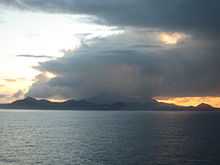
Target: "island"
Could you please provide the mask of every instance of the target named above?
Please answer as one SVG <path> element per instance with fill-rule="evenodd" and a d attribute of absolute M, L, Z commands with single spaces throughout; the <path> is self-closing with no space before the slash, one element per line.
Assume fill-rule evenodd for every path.
<path fill-rule="evenodd" d="M 197 106 L 180 106 L 172 104 L 165 103 L 159 102 L 153 99 L 150 99 L 143 102 L 129 101 L 131 102 L 121 102 L 121 101 L 110 103 L 100 103 L 89 100 L 75 100 L 71 99 L 63 102 L 54 102 L 44 99 L 38 99 L 31 97 L 27 97 L 23 99 L 15 101 L 11 103 L 5 104 L 0 104 L 0 109 L 29 109 L 50 110 L 109 110 L 107 111 L 114 110 L 121 110 L 136 111 L 140 110 L 147 111 L 213 111 L 220 110 L 220 108 L 216 108 L 209 105 L 203 103 Z"/>

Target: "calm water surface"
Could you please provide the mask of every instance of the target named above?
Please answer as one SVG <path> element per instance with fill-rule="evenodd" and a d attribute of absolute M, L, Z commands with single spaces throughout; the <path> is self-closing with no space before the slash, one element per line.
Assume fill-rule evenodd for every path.
<path fill-rule="evenodd" d="M 37 164 L 42 165 L 220 165 L 220 112 L 119 112 L 97 112 L 95 111 L 91 112 L 87 111 L 83 112 L 75 111 L 42 111 L 0 110 L 0 165 L 33 165 Z"/>

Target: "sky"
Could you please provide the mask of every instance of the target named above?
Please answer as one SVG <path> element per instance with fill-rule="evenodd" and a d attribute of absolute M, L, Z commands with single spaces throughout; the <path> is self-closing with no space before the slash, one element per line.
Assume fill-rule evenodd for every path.
<path fill-rule="evenodd" d="M 220 79 L 219 75 L 220 65 L 220 2 L 216 0 L 122 0 L 80 0 L 0 0 L 0 58 L 1 62 L 0 69 L 0 103 L 8 102 L 28 96 L 59 101 L 69 99 L 106 98 L 110 101 L 116 101 L 120 98 L 124 100 L 146 100 L 153 97 L 159 101 L 181 105 L 197 105 L 204 102 L 220 108 Z"/>

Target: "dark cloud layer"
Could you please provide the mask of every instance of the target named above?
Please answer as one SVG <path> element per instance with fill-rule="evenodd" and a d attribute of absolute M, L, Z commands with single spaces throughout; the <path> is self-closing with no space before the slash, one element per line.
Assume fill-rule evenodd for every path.
<path fill-rule="evenodd" d="M 218 0 L 150 0 L 91 0 L 24 0 L 4 0 L 0 2 L 9 4 L 25 9 L 38 10 L 42 10 L 50 12 L 63 12 L 79 14 L 84 14 L 97 16 L 106 22 L 117 25 L 128 26 L 133 26 L 137 27 L 140 26 L 156 28 L 161 28 L 173 31 L 182 31 L 205 32 L 213 36 L 219 35 L 220 23 L 219 19 L 220 15 L 220 1 Z"/>
<path fill-rule="evenodd" d="M 126 33 L 124 37 L 116 36 L 110 44 L 104 40 L 102 41 L 96 40 L 97 44 L 90 46 L 82 45 L 85 46 L 74 52 L 66 52 L 64 57 L 42 63 L 36 68 L 43 73 L 50 72 L 55 74 L 56 78 L 49 80 L 44 76 L 39 79 L 31 88 L 28 95 L 44 98 L 52 97 L 75 98 L 86 98 L 101 95 L 107 95 L 121 97 L 133 97 L 142 99 L 150 97 L 161 96 L 220 96 L 220 80 L 219 76 L 220 64 L 220 41 L 220 0 L 112 0 L 16 0 L 3 0 L 2 3 L 23 9 L 30 10 L 50 12 L 59 12 L 77 14 L 91 15 L 97 17 L 101 23 L 114 25 L 120 28 L 140 30 L 152 29 L 152 34 L 161 31 L 181 32 L 191 37 L 191 41 L 187 41 L 168 49 L 154 41 L 151 37 L 147 38 L 144 31 L 140 34 L 132 33 L 133 34 Z M 123 44 L 116 42 L 123 39 Z"/>
<path fill-rule="evenodd" d="M 219 79 L 220 61 L 219 50 L 218 46 L 212 46 L 204 48 L 198 45 L 196 46 L 181 46 L 170 49 L 162 48 L 159 51 L 157 47 L 154 47 L 155 51 L 140 50 L 141 47 L 129 49 L 127 47 L 123 47 L 106 51 L 106 49 L 97 46 L 82 48 L 76 52 L 69 52 L 62 58 L 44 63 L 43 63 L 37 68 L 43 72 L 51 72 L 57 75 L 57 77 L 49 81 L 39 81 L 33 85 L 28 94 L 37 97 L 52 97 L 57 96 L 65 98 L 86 98 L 100 95 L 115 96 L 116 101 L 118 97 L 124 97 L 144 99 L 150 97 L 161 96 L 165 97 L 170 96 L 176 97 L 189 96 L 220 96 L 220 77 Z M 103 46 L 102 41 L 96 44 Z"/>

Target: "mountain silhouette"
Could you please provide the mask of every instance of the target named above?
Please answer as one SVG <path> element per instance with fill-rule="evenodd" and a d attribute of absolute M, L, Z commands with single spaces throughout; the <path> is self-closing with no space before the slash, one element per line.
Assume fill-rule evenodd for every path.
<path fill-rule="evenodd" d="M 199 104 L 197 107 L 198 109 L 203 110 L 212 110 L 214 108 L 208 104 L 202 103 L 203 104 Z"/>
<path fill-rule="evenodd" d="M 82 100 L 73 100 L 73 99 L 62 102 L 52 102 L 48 100 L 42 99 L 36 99 L 32 97 L 27 97 L 21 100 L 18 100 L 8 104 L 0 104 L 0 108 L 9 109 L 36 109 L 57 110 L 131 110 L 135 111 L 133 110 L 159 111 L 164 111 L 168 110 L 173 111 L 180 110 L 187 111 L 185 110 L 198 111 L 207 111 L 220 110 L 220 109 L 212 107 L 212 106 L 203 103 L 195 107 L 191 106 L 179 106 L 172 104 L 162 103 L 157 101 L 153 99 L 149 99 L 145 101 L 141 101 L 139 102 L 135 100 L 136 101 L 117 101 L 109 103 L 104 102 L 106 103 L 95 102 L 94 99 Z"/>

